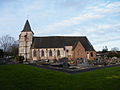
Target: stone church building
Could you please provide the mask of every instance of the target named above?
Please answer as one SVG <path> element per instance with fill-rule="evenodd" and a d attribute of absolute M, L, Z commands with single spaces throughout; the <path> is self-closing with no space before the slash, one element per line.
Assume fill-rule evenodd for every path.
<path fill-rule="evenodd" d="M 88 60 L 94 60 L 96 57 L 96 52 L 91 44 L 87 38 L 88 37 L 82 36 L 51 36 L 41 37 L 37 37 L 33 36 L 34 34 L 33 30 L 32 32 L 28 19 L 25 24 L 24 28 L 21 32 L 21 34 L 19 36 L 19 56 L 24 56 L 25 60 L 55 60 L 55 59 L 57 60 L 61 58 L 68 57 L 66 58 L 74 60 L 78 58 L 82 58 Z"/>

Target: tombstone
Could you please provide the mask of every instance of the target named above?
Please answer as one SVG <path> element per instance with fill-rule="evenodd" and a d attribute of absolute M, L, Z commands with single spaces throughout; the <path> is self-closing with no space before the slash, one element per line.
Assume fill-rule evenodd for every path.
<path fill-rule="evenodd" d="M 68 62 L 64 62 L 63 65 L 64 68 L 68 68 L 70 65 L 69 66 Z"/>
<path fill-rule="evenodd" d="M 68 60 L 69 59 L 65 58 L 63 63 L 63 67 L 66 68 L 68 68 L 70 66 L 68 62 Z"/>
<path fill-rule="evenodd" d="M 64 58 L 66 57 L 59 59 L 60 64 L 61 63 L 68 62 L 68 58 Z"/>
<path fill-rule="evenodd" d="M 83 59 L 83 61 L 82 65 L 85 67 L 90 67 L 91 66 L 87 60 L 85 59 Z"/>
<path fill-rule="evenodd" d="M 82 64 L 84 61 L 84 59 L 82 58 L 78 58 L 77 60 L 77 64 Z"/>

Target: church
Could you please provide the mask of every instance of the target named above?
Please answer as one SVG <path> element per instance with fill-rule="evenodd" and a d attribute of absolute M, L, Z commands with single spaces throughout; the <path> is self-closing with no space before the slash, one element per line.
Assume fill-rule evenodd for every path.
<path fill-rule="evenodd" d="M 38 37 L 34 36 L 34 32 L 32 30 L 28 20 L 27 20 L 24 27 L 19 36 L 19 56 L 24 56 L 25 60 L 25 61 L 42 60 L 58 60 L 62 58 L 68 58 L 70 60 L 76 60 L 77 58 L 81 58 L 87 60 L 92 60 L 96 59 L 96 52 L 95 50 L 89 41 L 86 36 L 52 36 Z"/>

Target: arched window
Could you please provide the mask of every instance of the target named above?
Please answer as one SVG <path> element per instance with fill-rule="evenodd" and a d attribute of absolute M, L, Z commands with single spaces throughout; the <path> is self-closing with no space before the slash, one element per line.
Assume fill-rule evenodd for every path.
<path fill-rule="evenodd" d="M 36 50 L 33 51 L 33 56 L 36 57 Z"/>
<path fill-rule="evenodd" d="M 60 56 L 60 50 L 57 50 L 57 56 Z"/>
<path fill-rule="evenodd" d="M 50 49 L 49 54 L 49 56 L 52 56 L 52 51 Z"/>
<path fill-rule="evenodd" d="M 67 54 L 69 51 L 70 50 L 66 50 Z"/>
<path fill-rule="evenodd" d="M 42 49 L 41 54 L 41 56 L 44 56 L 44 51 Z"/>
<path fill-rule="evenodd" d="M 93 57 L 93 52 L 90 53 L 91 57 Z"/>

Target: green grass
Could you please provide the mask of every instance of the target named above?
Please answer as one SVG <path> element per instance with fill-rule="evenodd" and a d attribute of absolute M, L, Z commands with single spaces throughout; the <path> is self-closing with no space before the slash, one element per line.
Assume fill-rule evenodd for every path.
<path fill-rule="evenodd" d="M 42 69 L 39 68 L 26 65 L 0 65 L 0 90 L 119 90 L 120 88 L 120 66 L 113 67 L 109 68 L 103 69 L 87 72 L 85 72 L 77 74 L 68 74 L 61 72 L 54 71 L 50 70 Z"/>

